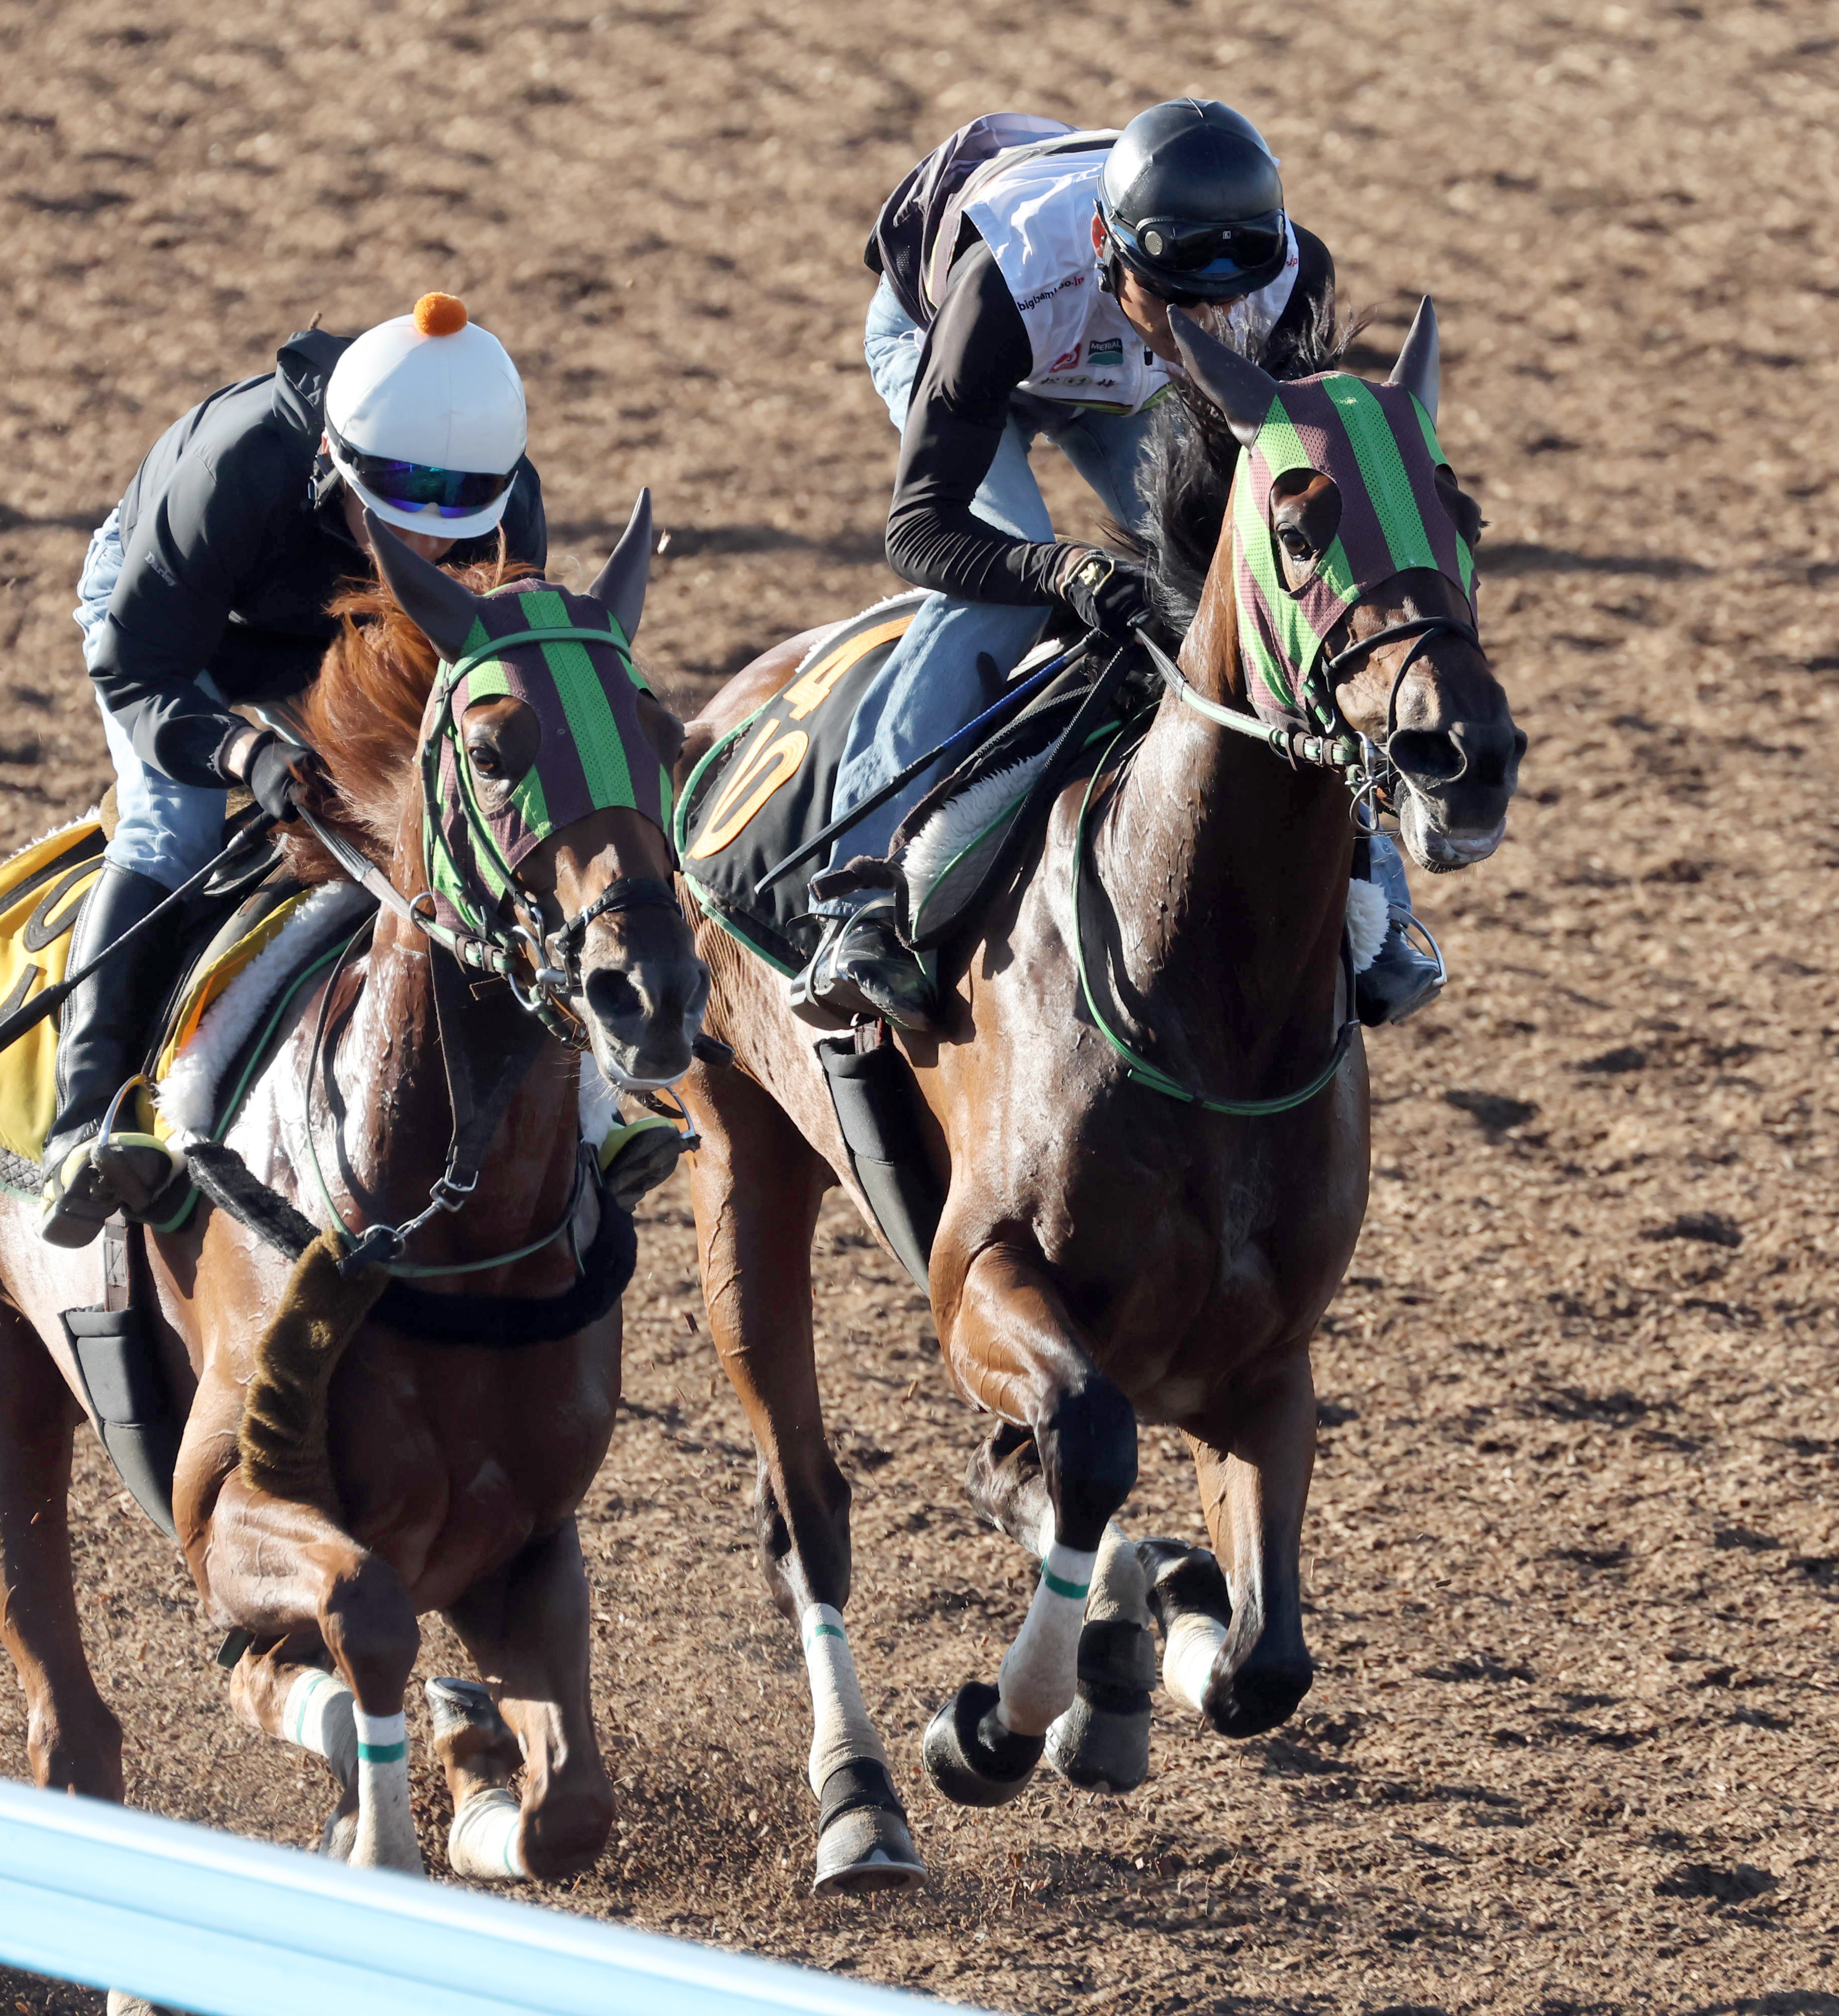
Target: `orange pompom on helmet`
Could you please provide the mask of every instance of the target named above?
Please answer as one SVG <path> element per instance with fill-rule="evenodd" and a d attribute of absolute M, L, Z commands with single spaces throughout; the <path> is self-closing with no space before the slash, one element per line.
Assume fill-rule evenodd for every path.
<path fill-rule="evenodd" d="M 463 301 L 448 293 L 423 295 L 411 314 L 387 321 L 358 337 L 340 357 L 326 389 L 324 421 L 331 459 L 340 477 L 380 518 L 400 529 L 466 539 L 495 529 L 502 516 L 516 467 L 527 441 L 527 412 L 520 378 L 500 342 L 470 319 Z"/>

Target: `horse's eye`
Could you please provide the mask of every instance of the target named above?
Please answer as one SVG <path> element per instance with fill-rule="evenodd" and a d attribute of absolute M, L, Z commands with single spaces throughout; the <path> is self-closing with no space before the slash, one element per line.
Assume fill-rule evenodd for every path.
<path fill-rule="evenodd" d="M 1286 553 L 1290 558 L 1299 560 L 1310 558 L 1313 550 L 1305 534 L 1299 528 L 1291 524 L 1278 527 L 1278 537 Z"/>

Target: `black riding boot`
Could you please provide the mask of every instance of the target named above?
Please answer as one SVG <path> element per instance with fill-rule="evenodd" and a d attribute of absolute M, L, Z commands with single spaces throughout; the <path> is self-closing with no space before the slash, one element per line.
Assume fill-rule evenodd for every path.
<path fill-rule="evenodd" d="M 1401 1021 L 1435 998 L 1445 983 L 1446 970 L 1434 940 L 1413 912 L 1409 887 L 1398 849 L 1389 837 L 1375 833 L 1366 837 L 1366 877 L 1387 901 L 1388 927 L 1379 954 L 1355 981 L 1355 1007 L 1360 1021 L 1370 1028 Z"/>
<path fill-rule="evenodd" d="M 924 1034 L 935 1031 L 937 1004 L 931 981 L 917 956 L 902 943 L 895 928 L 893 898 L 876 895 L 846 917 L 832 920 L 801 977 L 811 999 L 844 1018 L 865 1015 L 878 1017 L 909 1032 Z"/>
<path fill-rule="evenodd" d="M 173 976 L 178 934 L 156 925 L 110 959 L 65 1001 L 61 1010 L 56 1071 L 58 1108 L 43 1155 L 46 1178 L 40 1231 L 48 1242 L 70 1248 L 88 1244 L 113 1211 L 144 1211 L 182 1165 L 181 1158 L 152 1136 L 117 1125 L 99 1149 L 96 1141 L 113 1100 L 135 1071 L 150 1017 Z M 128 931 L 170 893 L 155 879 L 106 862 L 73 934 L 67 969 L 74 972 Z"/>

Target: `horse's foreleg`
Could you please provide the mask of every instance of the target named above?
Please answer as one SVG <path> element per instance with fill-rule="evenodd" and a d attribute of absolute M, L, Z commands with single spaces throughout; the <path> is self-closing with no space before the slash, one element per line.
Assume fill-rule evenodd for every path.
<path fill-rule="evenodd" d="M 590 1592 L 573 1519 L 531 1544 L 502 1570 L 472 1589 L 448 1614 L 486 1683 L 483 1690 L 444 1679 L 429 1683 L 437 1744 L 455 1804 L 448 1858 L 457 1874 L 487 1880 L 558 1880 L 590 1869 L 603 1850 L 613 1823 L 614 1798 L 594 1730 L 589 1689 Z M 509 1777 L 520 1762 L 527 1770 L 521 1802 L 509 1791 Z"/>
<path fill-rule="evenodd" d="M 1185 1626 L 1183 1651 L 1174 1672 L 1165 1661 L 1164 1679 L 1221 1733 L 1236 1737 L 1258 1734 L 1285 1721 L 1308 1690 L 1314 1672 L 1302 1632 L 1299 1542 L 1315 1450 L 1315 1399 L 1307 1347 L 1293 1352 L 1269 1380 L 1197 1421 L 1184 1424 L 1195 1459 L 1204 1515 L 1229 1591 L 1229 1616 L 1221 1630 L 1204 1587 L 1204 1557 L 1190 1557 L 1189 1588 L 1158 1574 L 1171 1651 L 1176 1647 L 1173 1620 Z"/>
<path fill-rule="evenodd" d="M 1040 1499 L 1017 1476 L 1017 1508 L 1041 1556 L 1041 1578 L 1023 1627 L 1002 1663 L 995 1687 L 971 1682 L 941 1710 L 928 1730 L 923 1752 L 935 1784 L 958 1803 L 998 1805 L 1017 1796 L 1034 1770 L 1050 1727 L 1074 1705 L 1087 1604 L 1108 1525 L 1133 1487 L 1136 1472 L 1135 1415 L 1123 1392 L 1093 1366 L 1057 1291 L 1030 1257 L 1004 1247 L 979 1252 L 968 1269 L 946 1344 L 948 1366 L 960 1388 L 1022 1433 L 1009 1445 L 1020 1470 L 1022 1449 L 1031 1442 Z"/>
<path fill-rule="evenodd" d="M 213 1613 L 264 1640 L 319 1637 L 353 1700 L 351 1712 L 355 1737 L 358 1814 L 349 1859 L 356 1865 L 423 1870 L 409 1802 L 405 1693 L 419 1648 L 419 1634 L 412 1604 L 395 1571 L 311 1507 L 270 1496 L 233 1472 L 222 1485 L 193 1554 L 195 1565 L 200 1550 Z"/>
<path fill-rule="evenodd" d="M 1053 1723 L 1046 1737 L 1046 1758 L 1060 1775 L 1083 1789 L 1120 1793 L 1135 1789 L 1147 1773 L 1155 1660 L 1143 1570 L 1133 1546 L 1115 1520 L 1107 1523 L 1098 1548 L 1078 1647 L 1076 1690 L 1073 1702 Z M 1006 1424 L 973 1453 L 966 1482 L 975 1509 L 1039 1560 L 1053 1544 L 1056 1522 L 1031 1434 Z"/>
<path fill-rule="evenodd" d="M 705 1300 L 721 1360 L 748 1414 L 761 1460 L 756 1516 L 765 1576 L 775 1605 L 801 1634 L 812 1690 L 814 1731 L 808 1776 L 820 1811 L 814 1893 L 821 1895 L 913 1886 L 924 1878 L 884 1749 L 863 1701 L 842 1615 L 850 1588 L 849 1489 L 826 1444 L 816 1379 L 811 1316 L 810 1244 L 828 1176 L 823 1165 L 765 1091 L 736 1072 L 726 1075 L 717 1105 L 698 1107 L 704 1144 L 693 1161 L 693 1178 Z"/>
<path fill-rule="evenodd" d="M 74 1589 L 67 1507 L 74 1432 L 82 1413 L 37 1334 L 17 1312 L 0 1305 L 0 1630 L 27 1698 L 27 1755 L 35 1781 L 42 1787 L 120 1802 L 124 1797 L 121 1727 L 96 1689 L 85 1655 Z"/>
<path fill-rule="evenodd" d="M 339 1786 L 340 1800 L 322 1830 L 319 1852 L 336 1860 L 349 1860 L 354 1845 L 359 1806 L 358 1740 L 354 1694 L 344 1679 L 321 1663 L 326 1655 L 316 1632 L 299 1634 L 260 1651 L 247 1649 L 231 1674 L 232 1708 L 247 1725 L 316 1755 L 326 1763 Z"/>

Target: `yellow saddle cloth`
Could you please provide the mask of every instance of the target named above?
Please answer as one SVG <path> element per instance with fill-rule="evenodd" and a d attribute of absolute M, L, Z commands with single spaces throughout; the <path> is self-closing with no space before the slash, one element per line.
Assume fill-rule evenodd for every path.
<path fill-rule="evenodd" d="M 71 940 L 84 903 L 99 873 L 105 839 L 101 822 L 92 817 L 46 836 L 0 864 L 0 1017 L 9 1014 L 65 977 Z M 56 1108 L 55 1067 L 59 1017 L 54 1013 L 0 1053 L 0 1188 L 36 1195 L 41 1179 L 38 1165 Z M 212 1002 L 277 934 L 309 892 L 303 891 L 272 908 L 251 930 L 226 945 L 215 940 L 188 981 L 159 1043 L 156 1078 L 162 1076 L 196 1028 Z M 164 1131 L 146 1101 L 135 1124 Z M 147 1004 L 150 1024 L 155 1004 Z"/>

